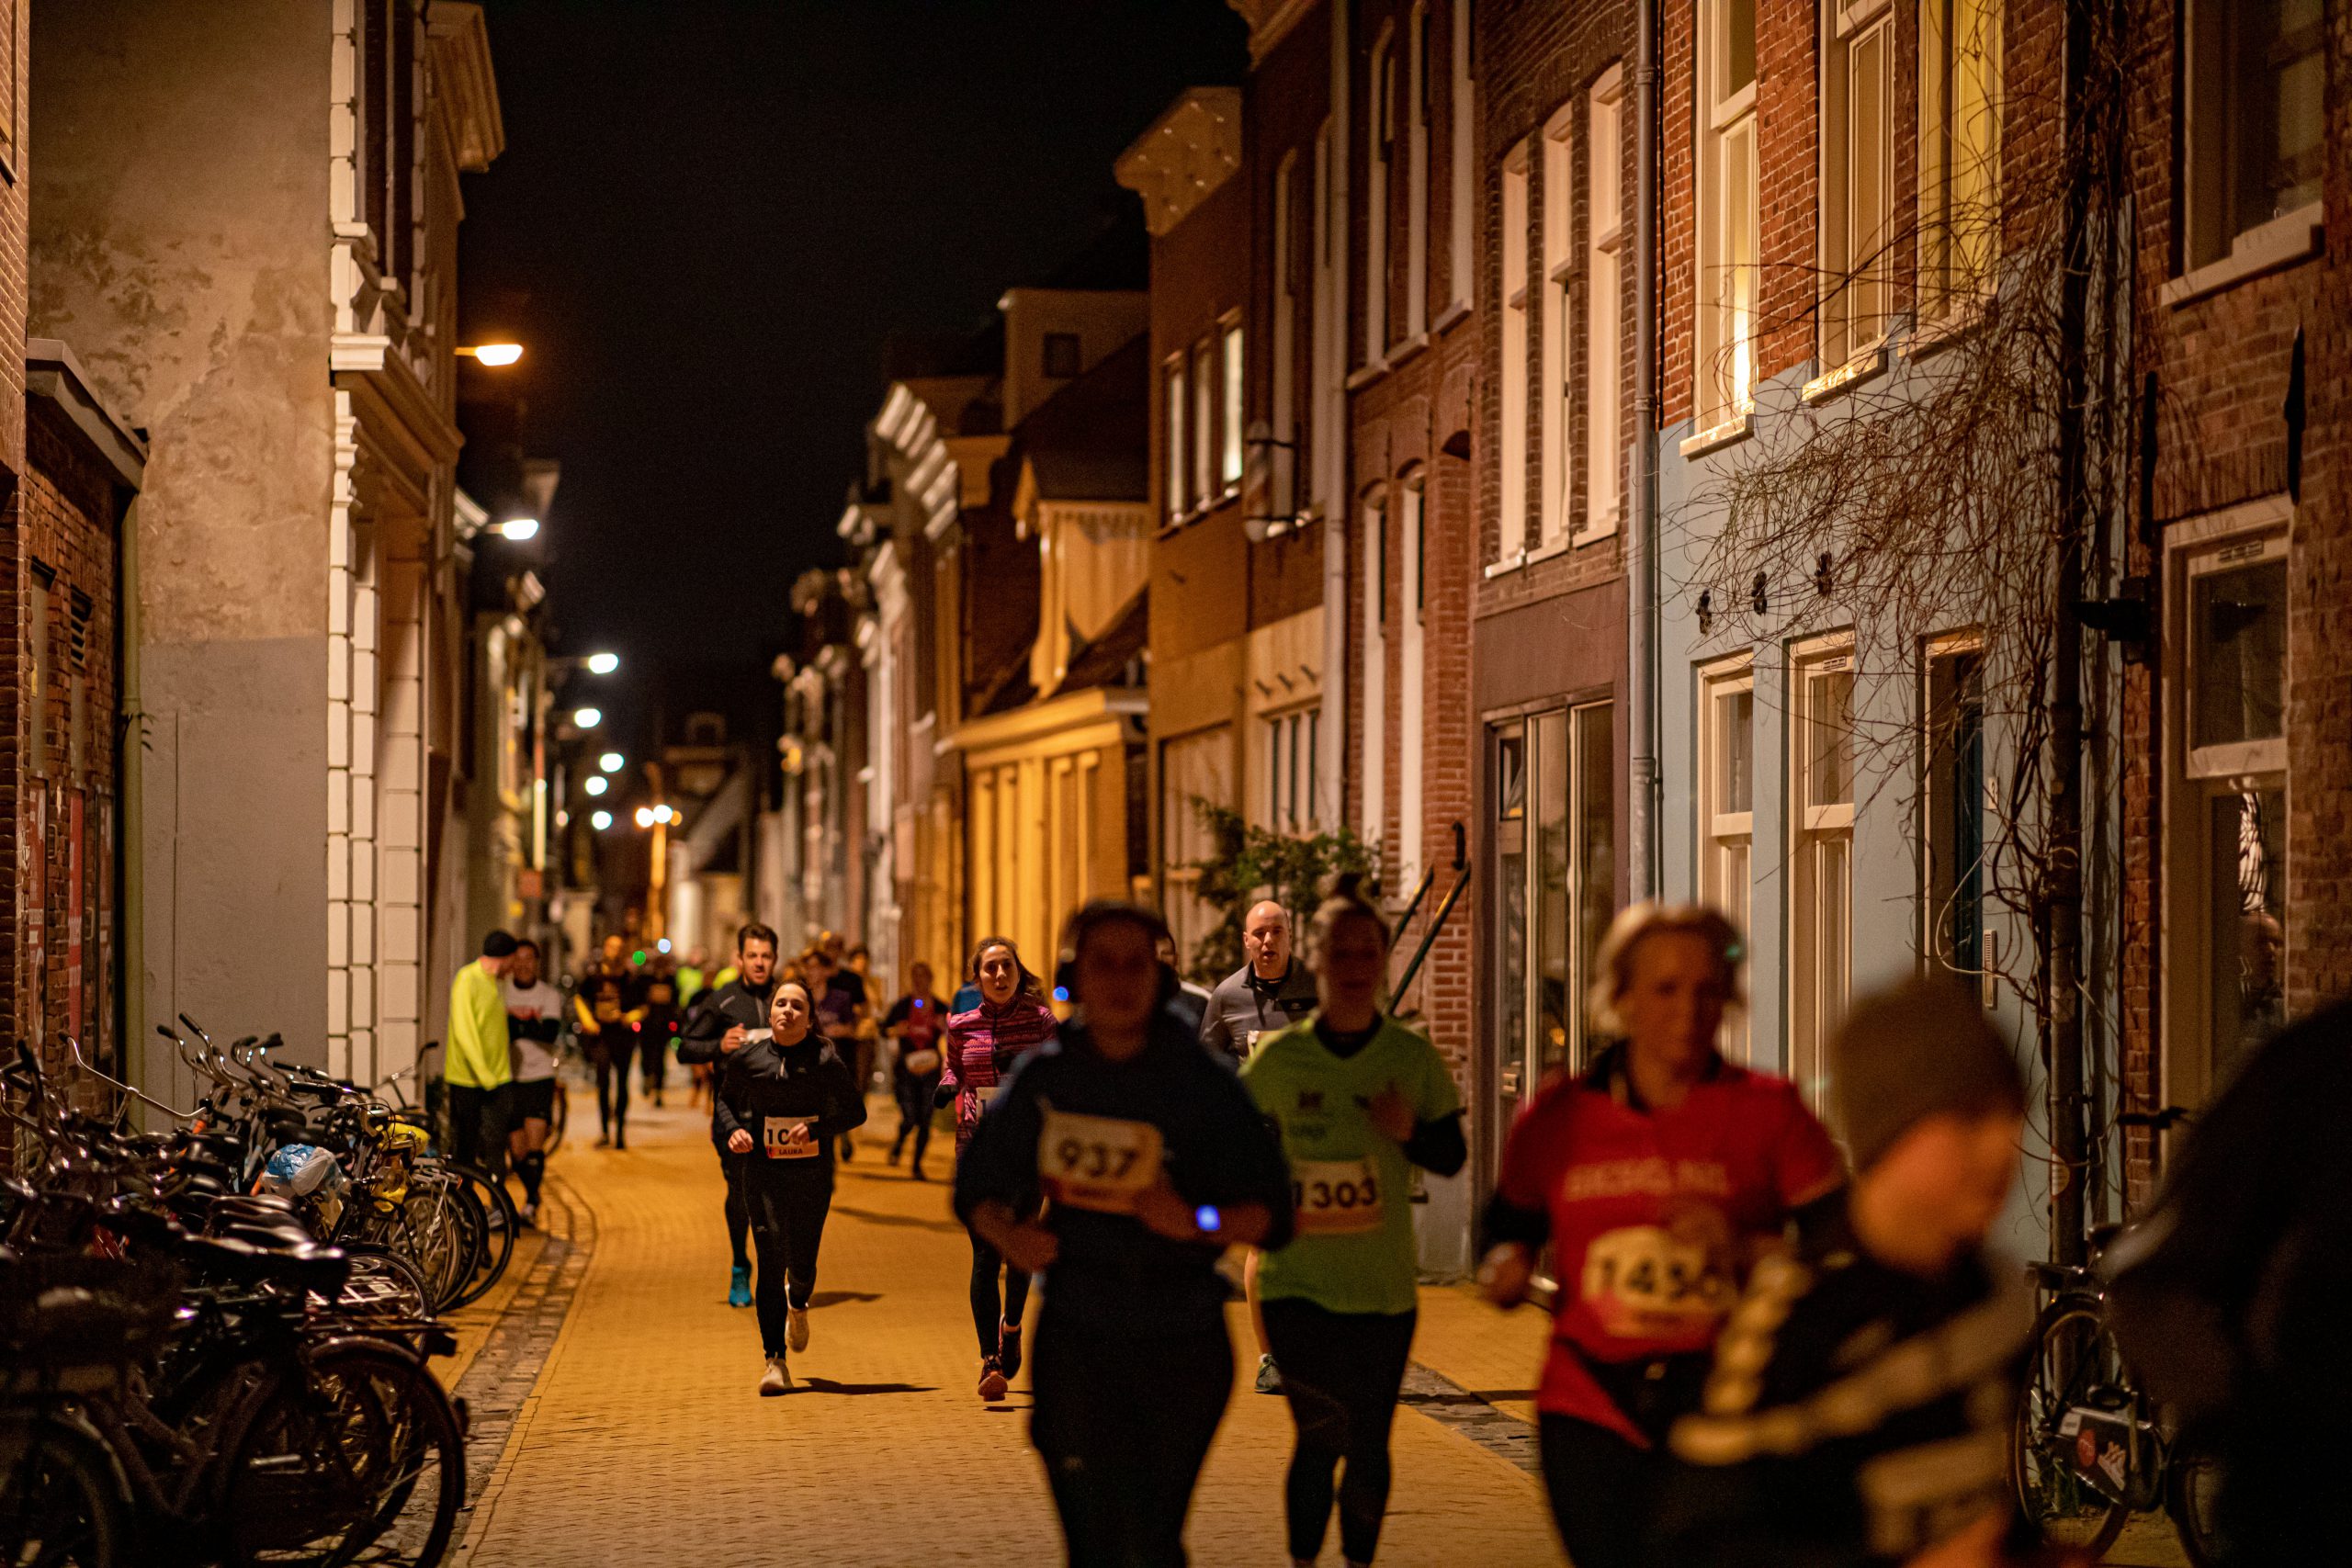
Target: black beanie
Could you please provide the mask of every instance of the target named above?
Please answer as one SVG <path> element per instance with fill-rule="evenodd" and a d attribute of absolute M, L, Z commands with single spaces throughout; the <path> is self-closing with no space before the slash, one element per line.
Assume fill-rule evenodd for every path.
<path fill-rule="evenodd" d="M 1855 1004 L 1832 1043 L 1832 1065 L 1840 1129 L 1858 1171 L 1874 1162 L 1913 1124 L 1932 1114 L 2023 1111 L 2024 1087 L 2014 1055 L 1966 986 L 1945 975 L 1913 978 Z"/>
<path fill-rule="evenodd" d="M 492 958 L 503 958 L 511 956 L 518 950 L 519 943 L 516 938 L 503 929 L 494 929 L 485 936 L 481 948 L 482 956 Z"/>

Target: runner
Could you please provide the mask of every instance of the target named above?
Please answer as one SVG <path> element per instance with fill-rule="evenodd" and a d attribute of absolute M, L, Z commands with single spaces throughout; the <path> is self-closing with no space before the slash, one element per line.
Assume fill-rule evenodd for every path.
<path fill-rule="evenodd" d="M 628 1104 L 628 1072 L 635 1057 L 636 1026 L 642 1015 L 637 980 L 624 957 L 625 940 L 616 932 L 604 938 L 601 958 L 579 980 L 574 998 L 580 1039 L 596 1071 L 600 1134 L 596 1146 L 626 1149 L 626 1122 Z"/>
<path fill-rule="evenodd" d="M 1322 1003 L 1309 1021 L 1267 1034 L 1240 1074 L 1254 1100 L 1280 1131 L 1291 1174 L 1297 1232 L 1288 1247 L 1264 1254 L 1260 1278 L 1264 1317 L 1297 1432 L 1285 1488 L 1289 1551 L 1297 1565 L 1316 1562 L 1333 1509 L 1335 1468 L 1346 1465 L 1336 1490 L 1343 1555 L 1350 1565 L 1369 1564 L 1376 1549 L 1390 1485 L 1389 1434 L 1417 1317 L 1417 1254 L 1409 1203 L 1412 1165 L 1451 1177 L 1467 1161 L 1460 1098 L 1444 1061 L 1425 1036 L 1382 1014 L 1377 1004 L 1391 938 L 1385 917 L 1350 886 L 1323 902 L 1310 926 L 1309 951 Z"/>
<path fill-rule="evenodd" d="M 1227 1291 L 1214 1266 L 1227 1243 L 1281 1247 L 1292 1228 L 1289 1177 L 1271 1130 L 1240 1085 L 1167 1014 L 1165 976 L 1153 953 L 1159 919 L 1133 905 L 1094 903 L 1072 919 L 1075 993 L 1087 1017 L 1023 1064 L 979 1124 L 958 1167 L 956 1210 L 989 1250 L 1046 1276 L 1046 1303 L 1036 1348 L 1032 1440 L 1043 1459 L 1074 1568 L 1184 1563 L 1183 1524 L 1197 1475 L 1229 1396 L 1234 1365 L 1222 1312 Z"/>
<path fill-rule="evenodd" d="M 1600 947 L 1590 1006 L 1595 1031 L 1619 1037 L 1583 1075 L 1557 1075 L 1541 1088 L 1510 1131 L 1486 1227 L 1493 1245 L 1480 1270 L 1489 1299 L 1509 1307 L 1525 1297 L 1536 1255 L 1548 1238 L 1557 1259 L 1556 1316 L 1538 1402 L 1544 1472 L 1555 1521 L 1577 1568 L 1637 1568 L 1669 1461 L 1655 1450 L 1674 1420 L 1696 1406 L 1715 1335 L 1752 1258 L 1777 1241 L 1795 1211 L 1837 1190 L 1842 1177 L 1837 1150 L 1792 1084 L 1724 1062 L 1716 1044 L 1724 1010 L 1738 1002 L 1739 932 L 1714 909 L 1642 903 L 1620 912 Z"/>
<path fill-rule="evenodd" d="M 835 932 L 824 931 L 802 961 L 815 998 L 820 1029 L 832 1041 L 863 1095 L 870 1088 L 876 1043 L 868 1032 L 871 1019 L 865 977 L 844 962 L 842 939 Z M 854 1145 L 845 1135 L 839 1151 L 841 1160 L 854 1160 Z"/>
<path fill-rule="evenodd" d="M 721 1059 L 741 1048 L 752 1031 L 766 1028 L 777 946 L 775 931 L 754 921 L 739 931 L 732 976 L 707 994 L 690 1016 L 677 1052 L 681 1061 L 716 1073 Z M 726 1178 L 725 1218 L 733 1258 L 728 1304 L 741 1308 L 752 1304 L 749 1241 L 750 1214 L 738 1161 L 729 1158 L 718 1118 L 718 1096 L 714 1085 L 712 1138 Z"/>
<path fill-rule="evenodd" d="M 882 1024 L 896 1043 L 891 1077 L 901 1121 L 888 1160 L 895 1168 L 911 1134 L 914 1141 L 911 1178 L 925 1180 L 922 1164 L 931 1136 L 934 1099 L 942 1075 L 941 1038 L 947 1025 L 944 1006 L 933 992 L 931 966 L 918 960 L 910 969 L 910 990 L 893 1004 Z"/>
<path fill-rule="evenodd" d="M 650 958 L 639 981 L 642 1013 L 639 1030 L 641 1088 L 656 1108 L 663 1106 L 667 1058 L 684 1021 L 682 993 L 674 969 L 668 955 L 657 954 Z"/>
<path fill-rule="evenodd" d="M 949 1019 L 942 1077 L 934 1095 L 938 1102 L 956 1105 L 957 1156 L 960 1167 L 986 1104 L 997 1095 L 1016 1059 L 1051 1039 L 1057 1026 L 1039 979 L 1026 968 L 1011 939 L 991 936 L 976 944 L 968 970 L 981 995 L 975 1008 Z M 1022 1363 L 1022 1320 L 1030 1285 L 1029 1271 L 1012 1264 L 976 1229 L 972 1233 L 971 1308 L 982 1360 L 978 1394 L 988 1402 L 1001 1400 Z"/>
<path fill-rule="evenodd" d="M 757 1260 L 756 1303 L 766 1363 L 757 1387 L 763 1397 L 783 1394 L 791 1385 L 786 1355 L 805 1350 L 810 1337 L 808 1318 L 821 1237 L 834 1184 L 831 1140 L 865 1122 L 867 1111 L 831 1044 L 813 1032 L 813 1007 L 802 984 L 786 980 L 773 989 L 766 1029 L 753 1031 L 719 1066 L 715 1116 L 749 1205 Z"/>
<path fill-rule="evenodd" d="M 563 1006 L 560 992 L 540 976 L 540 947 L 527 939 L 519 942 L 503 981 L 503 999 L 514 1061 L 513 1124 L 509 1139 L 513 1167 L 526 1191 L 521 1214 L 526 1223 L 535 1224 L 546 1163 L 544 1148 L 558 1089 L 556 1048 L 561 1028 Z"/>

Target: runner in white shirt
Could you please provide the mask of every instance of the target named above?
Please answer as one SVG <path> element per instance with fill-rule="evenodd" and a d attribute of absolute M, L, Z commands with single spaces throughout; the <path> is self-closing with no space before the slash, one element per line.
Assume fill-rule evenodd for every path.
<path fill-rule="evenodd" d="M 540 976 L 540 951 L 534 941 L 520 942 L 503 986 L 513 1059 L 514 1129 L 509 1136 L 512 1165 L 525 1186 L 526 1201 L 520 1213 L 526 1223 L 535 1223 L 546 1160 L 544 1146 L 558 1088 L 556 1046 L 562 1022 L 563 1002 L 559 989 Z"/>

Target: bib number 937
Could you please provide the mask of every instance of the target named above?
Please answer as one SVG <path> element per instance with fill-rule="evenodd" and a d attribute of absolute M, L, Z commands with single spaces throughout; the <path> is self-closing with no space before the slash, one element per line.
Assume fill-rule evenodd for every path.
<path fill-rule="evenodd" d="M 1133 1213 L 1136 1196 L 1159 1180 L 1164 1145 L 1159 1128 L 1148 1122 L 1076 1114 L 1048 1109 L 1044 1115 L 1038 1155 L 1041 1183 L 1048 1198 L 1064 1206 L 1113 1213 Z"/>

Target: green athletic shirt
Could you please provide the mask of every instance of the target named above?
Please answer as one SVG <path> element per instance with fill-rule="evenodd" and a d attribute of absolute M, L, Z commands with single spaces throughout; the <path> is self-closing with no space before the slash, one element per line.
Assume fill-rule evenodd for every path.
<path fill-rule="evenodd" d="M 1291 1170 L 1300 1224 L 1293 1241 L 1261 1259 L 1258 1282 L 1262 1299 L 1304 1299 L 1334 1313 L 1395 1314 L 1416 1310 L 1417 1253 L 1410 1209 L 1411 1168 L 1402 1147 L 1373 1128 L 1363 1107 L 1392 1084 L 1412 1105 L 1417 1122 L 1452 1116 L 1463 1107 L 1443 1059 L 1425 1035 L 1385 1017 L 1374 1037 L 1351 1058 L 1334 1055 L 1315 1033 L 1316 1014 L 1264 1036 L 1240 1074 L 1260 1109 L 1277 1125 Z M 1361 1177 L 1369 1174 L 1377 1201 L 1378 1223 L 1366 1227 Z"/>

